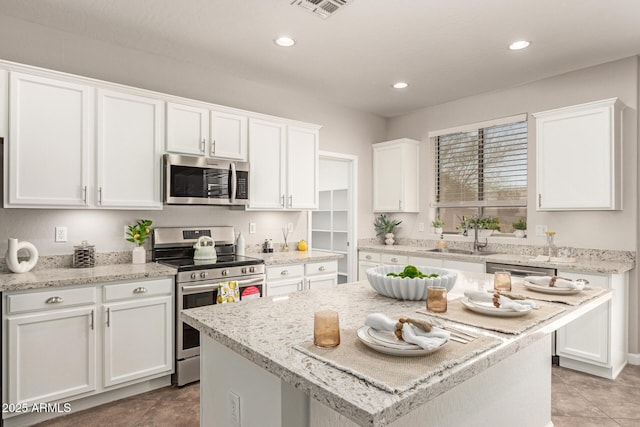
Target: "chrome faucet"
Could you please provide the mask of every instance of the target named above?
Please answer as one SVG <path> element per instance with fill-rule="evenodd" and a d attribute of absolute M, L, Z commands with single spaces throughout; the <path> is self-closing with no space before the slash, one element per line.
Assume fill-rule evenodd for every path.
<path fill-rule="evenodd" d="M 476 222 L 474 229 L 474 241 L 473 248 L 474 252 L 479 252 L 488 245 L 488 239 L 485 238 L 485 242 L 484 243 L 480 243 L 478 239 L 478 225 Z"/>

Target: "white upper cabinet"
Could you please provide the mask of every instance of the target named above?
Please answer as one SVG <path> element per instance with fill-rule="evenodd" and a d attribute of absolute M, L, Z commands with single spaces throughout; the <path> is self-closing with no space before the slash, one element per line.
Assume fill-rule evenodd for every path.
<path fill-rule="evenodd" d="M 216 111 L 211 111 L 211 128 L 210 132 L 211 136 L 211 143 L 209 155 L 213 157 L 217 157 L 247 161 L 247 147 L 248 141 L 247 137 L 248 131 L 248 120 L 246 116 Z"/>
<path fill-rule="evenodd" d="M 5 207 L 82 207 L 87 205 L 87 194 L 89 183 L 89 151 L 92 136 L 90 129 L 92 98 L 92 88 L 84 85 L 20 73 L 12 72 L 10 76 L 9 123 L 9 137 L 5 144 L 8 151 L 8 190 L 5 195 Z"/>
<path fill-rule="evenodd" d="M 114 208 L 139 208 L 162 209 L 160 175 L 161 155 L 163 136 L 163 101 L 115 91 L 98 90 L 97 127 L 97 193 L 95 202 L 98 206 Z"/>
<path fill-rule="evenodd" d="M 622 148 L 622 110 L 625 106 L 616 98 L 536 113 L 532 115 L 536 118 L 537 210 L 542 211 L 577 210 L 622 210 L 622 179 L 621 170 Z"/>
<path fill-rule="evenodd" d="M 204 155 L 208 143 L 209 125 L 209 110 L 187 105 L 167 102 L 167 144 L 166 148 L 168 152 L 195 155 Z"/>
<path fill-rule="evenodd" d="M 317 209 L 318 201 L 318 127 L 306 128 L 257 119 L 250 119 L 249 123 L 250 201 L 249 209 L 283 210 Z"/>
<path fill-rule="evenodd" d="M 6 142 L 9 161 L 4 164 L 8 168 L 4 207 L 59 208 L 84 208 L 162 209 L 160 176 L 164 103 L 158 100 L 121 92 L 106 90 L 83 84 L 81 80 L 62 75 L 60 79 L 11 71 L 9 81 L 9 136 Z"/>
<path fill-rule="evenodd" d="M 189 105 L 179 103 L 167 102 L 167 133 L 166 148 L 168 152 L 193 155 L 202 155 L 210 157 L 247 161 L 247 148 L 248 120 L 246 116 L 225 111 L 208 109 L 204 106 Z"/>
<path fill-rule="evenodd" d="M 373 212 L 419 212 L 418 188 L 419 172 L 419 142 L 414 140 L 404 138 L 396 140 L 373 144 Z"/>

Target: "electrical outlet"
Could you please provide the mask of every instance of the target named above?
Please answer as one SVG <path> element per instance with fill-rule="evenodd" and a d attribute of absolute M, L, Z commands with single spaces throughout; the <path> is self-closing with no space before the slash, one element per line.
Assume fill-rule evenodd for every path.
<path fill-rule="evenodd" d="M 230 391 L 229 396 L 230 408 L 229 406 L 231 425 L 234 427 L 241 427 L 240 412 L 240 397 L 236 394 Z"/>
<path fill-rule="evenodd" d="M 425 230 L 425 224 L 423 222 L 419 222 L 421 223 L 418 223 L 418 231 L 420 232 L 424 232 Z"/>
<path fill-rule="evenodd" d="M 67 242 L 67 227 L 65 226 L 56 226 L 55 229 L 55 242 Z"/>
<path fill-rule="evenodd" d="M 250 224 L 249 222 L 249 234 L 255 234 L 256 232 L 256 223 L 251 222 Z"/>
<path fill-rule="evenodd" d="M 547 225 L 536 225 L 536 236 L 544 236 L 546 231 L 547 231 Z"/>
<path fill-rule="evenodd" d="M 293 224 L 294 223 L 288 223 L 287 226 L 287 230 L 292 233 L 294 231 Z"/>

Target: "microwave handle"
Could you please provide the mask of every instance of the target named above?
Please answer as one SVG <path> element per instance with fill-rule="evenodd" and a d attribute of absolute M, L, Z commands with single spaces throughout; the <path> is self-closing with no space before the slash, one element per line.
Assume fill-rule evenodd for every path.
<path fill-rule="evenodd" d="M 235 163 L 231 162 L 230 166 L 231 172 L 231 189 L 230 198 L 231 202 L 235 202 L 236 198 L 237 190 L 237 176 L 236 172 Z"/>

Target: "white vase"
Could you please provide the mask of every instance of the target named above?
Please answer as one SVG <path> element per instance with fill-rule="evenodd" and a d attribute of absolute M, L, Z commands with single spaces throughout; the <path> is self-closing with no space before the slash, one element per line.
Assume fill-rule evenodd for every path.
<path fill-rule="evenodd" d="M 36 264 L 38 260 L 38 252 L 34 245 L 28 242 L 18 242 L 18 239 L 12 238 L 8 238 L 8 248 L 5 257 L 5 262 L 10 270 L 15 273 L 25 273 L 31 270 Z M 18 261 L 18 251 L 23 249 L 29 252 L 29 259 L 25 261 Z"/>
<path fill-rule="evenodd" d="M 132 263 L 135 264 L 142 264 L 146 263 L 146 250 L 141 246 L 136 246 L 132 251 Z"/>
<path fill-rule="evenodd" d="M 515 237 L 520 238 L 524 238 L 526 233 L 526 230 L 515 230 L 514 235 L 515 233 Z"/>
<path fill-rule="evenodd" d="M 434 228 L 434 233 L 438 235 L 441 235 L 443 232 L 443 228 L 441 227 L 438 227 Z"/>
<path fill-rule="evenodd" d="M 394 243 L 394 234 L 392 233 L 389 233 L 385 234 L 385 244 L 388 245 L 393 245 Z"/>

